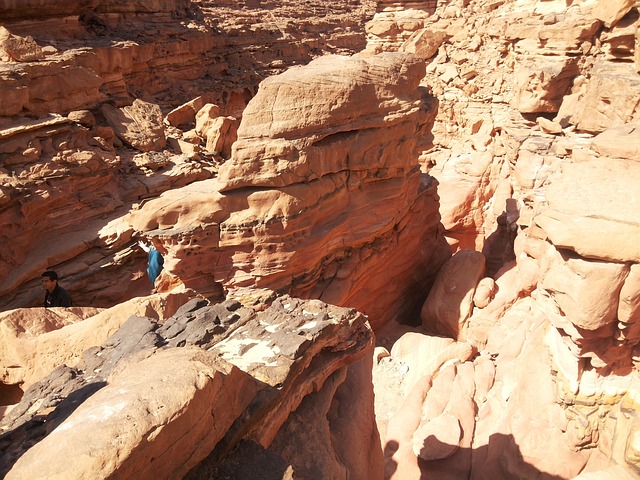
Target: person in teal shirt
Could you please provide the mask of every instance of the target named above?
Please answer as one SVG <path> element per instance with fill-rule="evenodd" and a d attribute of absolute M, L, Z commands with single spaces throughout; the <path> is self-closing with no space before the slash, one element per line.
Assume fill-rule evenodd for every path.
<path fill-rule="evenodd" d="M 142 239 L 138 243 L 143 250 L 148 253 L 148 259 L 147 274 L 153 286 L 157 278 L 160 274 L 163 268 L 164 259 L 162 255 L 155 247 L 152 243 L 147 245 Z"/>

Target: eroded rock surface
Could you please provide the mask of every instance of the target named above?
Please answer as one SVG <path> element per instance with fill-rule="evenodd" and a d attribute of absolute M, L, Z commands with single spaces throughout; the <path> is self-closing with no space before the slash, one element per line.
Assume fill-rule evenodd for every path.
<path fill-rule="evenodd" d="M 152 288 L 144 277 L 144 257 L 129 236 L 106 237 L 101 232 L 112 221 L 167 190 L 215 176 L 222 157 L 228 158 L 235 128 L 243 110 L 262 79 L 327 52 L 352 54 L 364 48 L 365 40 L 361 27 L 371 8 L 370 2 L 353 7 L 339 2 L 328 6 L 311 1 L 302 5 L 285 3 L 235 4 L 174 0 L 125 3 L 84 1 L 66 5 L 51 1 L 3 2 L 0 6 L 2 29 L 0 48 L 0 207 L 1 238 L 8 248 L 0 254 L 0 309 L 41 305 L 41 295 L 37 277 L 48 266 L 58 270 L 77 305 L 107 307 L 138 295 L 147 295 Z M 112 112 L 130 110 L 133 103 L 147 102 L 149 111 L 167 113 L 198 97 L 208 103 L 219 105 L 218 130 L 197 135 L 191 120 L 179 128 L 157 122 L 157 112 L 150 116 L 133 114 L 109 124 L 102 113 L 103 105 Z M 85 121 L 78 111 L 91 111 L 95 121 Z M 301 21 L 299 11 L 315 11 L 314 15 Z M 169 148 L 158 151 L 166 138 Z"/>
<path fill-rule="evenodd" d="M 31 455 L 48 455 L 67 441 L 64 428 L 132 384 L 150 386 L 143 371 L 193 395 L 167 398 L 168 392 L 142 389 L 128 398 L 141 428 L 122 435 L 123 464 L 111 449 L 122 428 L 107 426 L 90 451 L 107 451 L 109 468 L 158 476 L 154 463 L 163 445 L 170 448 L 163 465 L 184 477 L 310 477 L 401 478 L 525 478 L 634 479 L 639 477 L 640 274 L 638 269 L 637 106 L 640 64 L 637 4 L 626 0 L 564 0 L 380 1 L 375 3 L 280 2 L 77 2 L 71 5 L 48 2 L 0 2 L 0 82 L 1 237 L 8 247 L 0 255 L 0 307 L 5 309 L 41 303 L 40 271 L 54 265 L 80 305 L 109 306 L 158 287 L 162 295 L 184 294 L 184 285 L 222 303 L 229 293 L 247 305 L 218 316 L 202 305 L 161 324 L 140 314 L 130 322 L 141 330 L 104 342 L 124 317 L 80 310 L 43 315 L 41 327 L 28 315 L 0 324 L 9 355 L 3 367 L 3 395 L 22 406 L 6 406 L 8 427 L 9 464 L 30 445 L 25 434 L 46 441 L 12 465 L 31 477 Z M 306 301 L 289 299 L 295 315 L 279 300 L 264 318 L 257 312 L 284 292 L 357 308 L 368 315 L 378 334 L 379 347 L 354 353 L 365 331 L 348 319 L 349 329 L 312 330 Z M 153 287 L 144 278 L 144 257 L 136 245 L 136 235 L 152 236 L 167 257 L 166 270 Z M 223 402 L 227 388 L 243 400 L 221 413 L 224 433 L 209 422 L 214 407 L 201 394 Z M 148 102 L 154 118 L 134 114 L 107 126 L 102 103 L 124 113 L 139 101 Z M 298 343 L 281 347 L 302 356 L 272 356 L 280 327 L 288 321 Z M 186 425 L 197 431 L 207 452 L 191 444 L 189 458 L 175 441 Z M 453 268 L 464 250 L 484 259 L 468 268 Z M 137 400 L 170 406 L 153 419 Z M 93 325 L 100 338 L 77 334 L 84 324 Z M 78 457 L 80 467 L 92 473 L 95 460 Z M 70 349 L 57 348 L 63 333 L 70 332 Z M 209 345 L 219 356 L 181 345 Z M 252 318 L 244 324 L 233 316 L 247 310 Z M 204 434 L 189 412 L 206 419 Z M 186 373 L 167 376 L 173 363 Z M 134 356 L 116 353 L 126 342 Z M 153 146 L 165 134 L 168 148 Z M 146 435 L 149 449 L 134 447 Z M 47 381 L 40 378 L 61 363 Z"/>
<path fill-rule="evenodd" d="M 73 367 L 61 365 L 26 391 L 23 400 L 2 420 L 2 469 L 7 478 L 101 477 L 108 474 L 120 478 L 153 478 L 170 471 L 172 476 L 199 478 L 216 469 L 233 469 L 233 465 L 224 467 L 224 458 L 243 442 L 254 442 L 302 476 L 307 471 L 346 475 L 356 478 L 381 478 L 382 456 L 374 418 L 371 373 L 373 334 L 364 316 L 354 310 L 335 307 L 316 301 L 304 301 L 283 296 L 259 313 L 231 299 L 215 306 L 202 299 L 193 299 L 161 323 L 147 317 L 133 315 L 104 344 L 82 351 L 82 361 Z M 353 436 L 353 442 L 344 441 L 330 449 L 332 435 Z M 304 431 L 316 433 L 311 437 L 298 430 L 304 424 Z"/>
<path fill-rule="evenodd" d="M 637 445 L 638 353 L 636 276 L 637 206 L 635 146 L 637 69 L 632 45 L 637 41 L 638 9 L 627 2 L 451 2 L 417 10 L 414 2 L 379 2 L 378 12 L 367 27 L 372 51 L 410 50 L 428 55 L 425 82 L 440 102 L 431 138 L 425 140 L 422 169 L 438 179 L 442 218 L 450 244 L 457 252 L 440 272 L 442 281 L 457 255 L 471 249 L 484 252 L 490 283 L 471 270 L 431 291 L 422 322 L 428 331 L 443 334 L 479 351 L 474 358 L 457 357 L 454 364 L 428 363 L 430 371 L 424 372 L 426 356 L 419 360 L 390 349 L 389 356 L 379 357 L 374 378 L 383 379 L 377 389 L 382 395 L 378 409 L 388 478 L 533 478 L 541 475 L 558 478 L 638 478 Z M 467 294 L 482 289 L 487 291 L 472 302 Z M 433 431 L 433 425 L 448 425 L 448 434 Z M 416 20 L 403 29 L 401 21 L 409 15 Z M 440 326 L 449 313 L 448 330 Z M 462 317 L 465 335 L 458 337 Z M 428 359 L 442 358 L 433 350 Z M 386 381 L 395 388 L 383 389 Z"/>
<path fill-rule="evenodd" d="M 427 127 L 434 111 L 429 97 L 417 86 L 424 73 L 420 60 L 406 54 L 385 54 L 376 56 L 328 56 L 264 81 L 244 112 L 231 158 L 221 166 L 218 178 L 167 192 L 124 219 L 136 231 L 154 231 L 167 251 L 165 288 L 177 282 L 205 294 L 216 281 L 237 296 L 251 295 L 254 288 L 288 292 L 295 296 L 317 298 L 338 305 L 350 305 L 367 314 L 375 327 L 421 307 L 406 300 L 430 283 L 437 268 L 450 254 L 439 229 L 435 183 L 418 169 L 414 131 Z"/>

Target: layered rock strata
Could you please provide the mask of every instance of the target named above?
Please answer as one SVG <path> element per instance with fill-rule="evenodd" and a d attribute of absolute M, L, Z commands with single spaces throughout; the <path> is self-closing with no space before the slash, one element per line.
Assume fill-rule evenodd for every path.
<path fill-rule="evenodd" d="M 639 13 L 632 2 L 456 2 L 438 6 L 422 30 L 392 49 L 421 52 L 428 62 L 425 80 L 441 103 L 431 138 L 424 138 L 423 168 L 439 180 L 443 222 L 453 250 L 459 250 L 441 271 L 422 311 L 423 328 L 456 339 L 460 351 L 434 337 L 424 336 L 421 358 L 415 358 L 400 346 L 378 357 L 378 379 L 392 371 L 401 386 L 379 406 L 387 475 L 392 478 L 457 477 L 490 478 L 637 478 L 639 474 L 637 421 L 639 383 L 638 348 L 637 241 L 638 235 L 635 152 L 637 121 L 635 86 L 639 78 L 633 55 Z M 468 247 L 479 260 L 470 267 Z M 386 43 L 380 39 L 372 39 L 372 49 Z M 397 346 L 416 341 L 402 338 Z M 464 345 L 479 352 L 474 358 Z"/>
<path fill-rule="evenodd" d="M 425 291 L 439 265 L 450 255 L 439 231 L 438 201 L 433 180 L 420 173 L 415 150 L 415 131 L 428 130 L 435 110 L 429 96 L 417 86 L 424 73 L 422 62 L 406 54 L 385 54 L 376 56 L 328 56 L 264 81 L 244 112 L 230 160 L 221 166 L 218 178 L 168 192 L 123 220 L 135 229 L 157 236 L 167 251 L 165 289 L 178 282 L 205 294 L 218 282 L 235 295 L 254 295 L 253 289 L 267 289 L 305 298 L 318 298 L 337 305 L 350 305 L 367 314 L 375 328 L 391 318 L 400 318 L 420 308 L 410 300 Z M 127 227 L 114 223 L 115 232 Z"/>
<path fill-rule="evenodd" d="M 266 455 L 271 469 L 284 465 L 294 477 L 320 473 L 322 477 L 381 478 L 382 454 L 374 420 L 371 369 L 373 335 L 363 315 L 351 309 L 338 308 L 319 302 L 282 297 L 259 313 L 231 299 L 215 306 L 202 299 L 193 299 L 160 323 L 149 317 L 133 315 L 103 344 L 68 345 L 59 343 L 61 349 L 73 350 L 78 361 L 71 365 L 61 364 L 48 375 L 31 385 L 23 398 L 2 421 L 2 470 L 4 478 L 55 478 L 70 477 L 156 478 L 160 476 L 203 478 L 216 470 L 233 472 L 236 466 L 223 460 L 237 447 L 251 444 L 256 466 Z M 252 456 L 245 456 L 244 463 L 253 464 Z"/>
<path fill-rule="evenodd" d="M 67 5 L 48 1 L 0 2 L 0 64 L 0 222 L 8 227 L 0 232 L 0 237 L 11 250 L 0 252 L 0 309 L 42 305 L 38 276 L 45 268 L 55 268 L 62 276 L 62 284 L 71 291 L 76 305 L 107 307 L 137 295 L 145 295 L 152 288 L 142 274 L 145 260 L 132 238 L 118 237 L 115 243 L 100 233 L 110 222 L 167 190 L 216 175 L 218 163 L 228 156 L 241 113 L 260 81 L 265 77 L 329 51 L 353 53 L 365 45 L 360 28 L 369 6 L 353 9 L 341 4 L 322 7 L 323 18 L 314 17 L 293 27 L 291 5 L 238 5 L 182 1 L 78 2 Z M 198 131 L 194 114 L 208 103 L 219 109 L 212 128 Z M 182 116 L 182 125 L 168 116 L 165 123 L 156 120 L 187 101 L 199 106 L 191 116 Z M 242 15 L 262 16 L 262 22 L 248 22 Z"/>
<path fill-rule="evenodd" d="M 566 140 L 540 154 L 547 157 L 562 156 L 561 149 L 580 142 L 584 135 L 592 135 L 636 120 L 635 100 L 638 77 L 634 54 L 638 12 L 630 2 L 494 2 L 488 1 L 458 2 L 429 6 L 423 3 L 419 20 L 405 24 L 398 20 L 391 22 L 389 18 L 416 17 L 415 2 L 380 2 L 374 17 L 367 25 L 369 51 L 410 51 L 427 60 L 426 83 L 440 102 L 432 137 L 424 139 L 423 168 L 441 182 L 442 220 L 451 244 L 456 248 L 482 249 L 489 236 L 497 231 L 500 215 L 509 216 L 508 224 L 512 226 L 535 192 L 514 192 L 514 164 L 522 157 L 530 154 L 532 146 L 538 153 L 550 134 L 560 135 Z M 518 201 L 515 208 L 507 203 L 512 197 Z M 549 170 L 545 163 L 540 174 Z"/>

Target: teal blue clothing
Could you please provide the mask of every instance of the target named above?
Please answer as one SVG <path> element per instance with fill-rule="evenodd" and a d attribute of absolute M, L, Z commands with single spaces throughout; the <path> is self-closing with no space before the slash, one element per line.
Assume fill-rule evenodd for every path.
<path fill-rule="evenodd" d="M 154 284 L 155 280 L 159 275 L 163 268 L 164 260 L 162 256 L 159 251 L 152 247 L 148 253 L 148 262 L 147 273 L 152 284 Z"/>

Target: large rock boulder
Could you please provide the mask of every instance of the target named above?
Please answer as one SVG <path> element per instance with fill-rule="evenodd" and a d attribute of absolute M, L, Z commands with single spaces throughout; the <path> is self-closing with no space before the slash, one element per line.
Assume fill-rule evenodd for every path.
<path fill-rule="evenodd" d="M 166 247 L 166 288 L 178 281 L 205 294 L 218 283 L 236 295 L 255 287 L 289 292 L 295 296 L 318 298 L 333 304 L 353 306 L 366 313 L 376 327 L 388 319 L 417 311 L 420 305 L 407 302 L 411 292 L 424 291 L 438 266 L 451 254 L 439 230 L 435 183 L 420 173 L 416 155 L 415 128 L 426 128 L 433 112 L 429 96 L 418 86 L 424 72 L 424 64 L 414 56 L 398 54 L 352 57 L 328 56 L 264 81 L 243 114 L 232 156 L 220 169 L 219 178 L 172 191 L 146 204 L 126 220 L 137 231 L 151 231 Z"/>
<path fill-rule="evenodd" d="M 421 317 L 422 325 L 425 330 L 447 336 L 456 339 L 466 339 L 467 322 L 473 310 L 473 300 L 476 288 L 485 271 L 485 258 L 482 253 L 472 250 L 460 250 L 447 261 L 439 272 L 433 286 L 421 309 Z"/>
<path fill-rule="evenodd" d="M 358 479 L 382 479 L 382 455 L 375 423 L 371 377 L 373 334 L 363 314 L 351 309 L 334 307 L 318 301 L 304 301 L 282 296 L 271 304 L 249 309 L 232 299 L 210 306 L 206 300 L 193 298 L 160 324 L 152 318 L 133 315 L 101 345 L 84 350 L 81 362 L 73 367 L 62 364 L 34 384 L 1 422 L 3 455 L 0 466 L 4 478 L 51 478 L 104 476 L 150 478 L 165 476 L 207 478 L 226 472 L 235 479 L 241 470 L 235 461 L 234 451 L 253 444 L 252 455 L 243 459 L 247 464 L 266 456 L 302 476 L 320 472 L 323 477 L 347 476 Z"/>
<path fill-rule="evenodd" d="M 546 195 L 547 205 L 535 219 L 535 223 L 541 227 L 555 246 L 572 250 L 584 257 L 615 262 L 640 262 L 640 246 L 636 240 L 640 235 L 640 223 L 636 215 L 640 208 L 640 197 L 635 193 L 640 177 L 640 162 L 633 160 L 610 158 L 593 158 L 584 161 L 563 163 L 561 169 L 547 188 Z"/>

